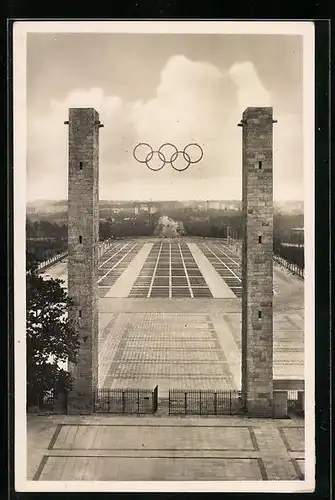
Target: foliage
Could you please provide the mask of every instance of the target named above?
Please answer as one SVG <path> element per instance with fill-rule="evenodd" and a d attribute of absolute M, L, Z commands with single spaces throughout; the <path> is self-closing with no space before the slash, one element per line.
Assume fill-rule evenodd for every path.
<path fill-rule="evenodd" d="M 143 214 L 139 214 L 135 216 L 130 213 L 126 219 L 124 215 L 114 214 L 113 219 L 109 218 L 100 221 L 99 226 L 99 234 L 100 240 L 111 238 L 128 237 L 153 236 L 159 218 L 158 214 L 151 214 L 145 213 Z"/>
<path fill-rule="evenodd" d="M 304 214 L 274 214 L 274 236 L 279 238 L 282 241 L 291 241 L 291 232 L 293 228 L 304 227 Z"/>
<path fill-rule="evenodd" d="M 26 222 L 26 226 L 27 248 L 30 254 L 33 255 L 36 261 L 44 261 L 52 257 L 57 254 L 67 250 L 67 225 L 64 224 L 60 225 L 55 222 L 47 221 L 49 220 L 32 221 L 28 218 Z"/>
<path fill-rule="evenodd" d="M 58 279 L 44 280 L 37 274 L 35 264 L 30 262 L 28 256 L 26 278 L 27 282 L 26 295 L 27 310 L 26 315 L 27 367 L 27 399 L 28 405 L 37 404 L 49 390 L 68 391 L 71 386 L 71 377 L 67 370 L 61 367 L 59 363 L 71 362 L 75 364 L 79 347 L 79 338 L 75 326 L 67 317 L 67 310 L 71 302 L 62 286 L 62 281 Z"/>

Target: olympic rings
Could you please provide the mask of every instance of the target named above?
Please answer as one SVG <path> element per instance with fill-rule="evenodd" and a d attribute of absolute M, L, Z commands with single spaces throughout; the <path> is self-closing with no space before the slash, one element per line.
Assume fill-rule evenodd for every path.
<path fill-rule="evenodd" d="M 171 143 L 164 143 L 159 149 L 154 151 L 152 147 L 147 143 L 139 143 L 134 147 L 133 154 L 134 159 L 140 163 L 146 164 L 149 169 L 153 171 L 160 171 L 166 164 L 170 164 L 175 171 L 184 171 L 189 168 L 190 164 L 194 164 L 200 162 L 203 156 L 203 151 L 200 145 L 196 143 L 188 143 L 182 151 L 177 149 L 175 145 Z M 191 153 L 186 150 L 192 147 L 196 147 L 199 151 L 198 159 L 191 159 Z M 186 164 L 180 169 L 175 163 L 177 159 L 181 154 Z M 158 166 L 151 163 L 155 156 L 158 158 L 160 162 Z M 168 150 L 169 148 L 174 150 L 172 153 L 164 150 Z"/>

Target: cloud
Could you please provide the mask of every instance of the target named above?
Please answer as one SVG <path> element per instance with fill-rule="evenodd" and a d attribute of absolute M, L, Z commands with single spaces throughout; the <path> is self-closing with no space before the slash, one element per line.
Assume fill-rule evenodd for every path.
<path fill-rule="evenodd" d="M 229 74 L 237 87 L 238 105 L 239 112 L 242 116 L 243 111 L 248 107 L 265 107 L 272 106 L 273 100 L 271 93 L 267 90 L 262 82 L 254 65 L 250 62 L 240 62 L 232 65 L 229 70 Z"/>
<path fill-rule="evenodd" d="M 54 100 L 43 114 L 30 111 L 28 118 L 28 195 L 29 199 L 54 197 L 67 198 L 67 128 L 63 123 L 68 117 L 68 107 L 95 107 L 105 127 L 100 130 L 100 198 L 153 198 L 184 197 L 223 198 L 240 197 L 241 187 L 241 130 L 237 125 L 245 108 L 251 106 L 270 106 L 274 97 L 264 86 L 252 62 L 235 63 L 226 74 L 210 63 L 191 61 L 181 55 L 176 55 L 168 60 L 160 75 L 160 81 L 152 98 L 147 100 L 125 101 L 119 96 L 106 95 L 102 88 L 80 89 L 73 90 L 61 101 Z M 182 173 L 176 172 L 168 165 L 158 173 L 154 173 L 133 159 L 133 147 L 140 142 L 148 142 L 156 149 L 166 142 L 173 143 L 180 151 L 190 142 L 200 144 L 204 152 L 203 160 Z M 279 159 L 277 179 L 281 182 L 287 182 L 285 175 L 289 175 L 295 162 L 296 173 L 300 171 L 299 142 L 299 116 L 283 117 L 283 122 L 278 127 L 275 146 Z M 156 154 L 152 161 L 160 161 Z M 178 162 L 183 161 L 180 155 Z"/>

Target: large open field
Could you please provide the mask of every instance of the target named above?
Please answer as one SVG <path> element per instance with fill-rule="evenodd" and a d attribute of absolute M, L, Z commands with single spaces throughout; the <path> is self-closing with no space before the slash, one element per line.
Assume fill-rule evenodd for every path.
<path fill-rule="evenodd" d="M 99 307 L 100 313 L 99 386 L 112 388 L 145 387 L 151 388 L 158 384 L 161 395 L 170 388 L 196 389 L 240 389 L 241 313 L 241 277 L 240 258 L 230 245 L 219 240 L 183 238 L 179 239 L 142 239 L 117 241 L 99 260 Z M 304 282 L 275 264 L 274 272 L 274 378 L 304 379 L 304 323 L 303 308 Z M 52 276 L 67 280 L 67 265 L 66 260 L 55 265 L 48 271 Z"/>
<path fill-rule="evenodd" d="M 160 396 L 164 398 L 170 389 L 241 389 L 241 277 L 240 258 L 235 248 L 221 241 L 196 238 L 170 239 L 152 239 L 123 240 L 114 244 L 99 260 L 99 386 L 106 388 L 152 388 L 158 384 Z M 224 416 L 220 418 L 184 417 L 162 415 L 149 417 L 119 416 L 95 414 L 87 417 L 63 416 L 28 416 L 28 478 L 41 481 L 62 480 L 300 480 L 304 478 L 305 457 L 304 448 L 304 422 L 297 420 L 254 420 L 239 416 Z M 304 379 L 304 282 L 276 265 L 274 269 L 274 378 L 279 379 Z M 65 259 L 48 270 L 53 277 L 67 280 L 67 263 Z"/>

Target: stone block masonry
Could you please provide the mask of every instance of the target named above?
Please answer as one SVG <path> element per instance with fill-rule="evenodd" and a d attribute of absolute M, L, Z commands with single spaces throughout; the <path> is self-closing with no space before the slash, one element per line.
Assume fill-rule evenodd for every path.
<path fill-rule="evenodd" d="M 77 365 L 70 364 L 70 372 L 74 379 L 73 388 L 69 395 L 68 402 L 68 412 L 80 414 L 93 413 L 93 391 L 97 383 L 98 373 L 98 263 L 99 219 L 98 203 L 99 197 L 99 131 L 100 125 L 98 112 L 91 108 L 70 108 L 69 114 L 69 135 L 68 207 L 68 293 L 74 304 L 69 310 L 69 318 L 74 321 L 79 332 L 80 346 Z"/>
<path fill-rule="evenodd" d="M 248 108 L 244 111 L 241 125 L 243 129 L 243 157 L 242 202 L 244 222 L 243 226 L 242 267 L 242 283 L 243 287 L 242 302 L 242 389 L 245 395 L 247 412 L 250 416 L 273 417 L 273 168 L 272 164 L 273 148 L 273 117 L 272 108 Z"/>

